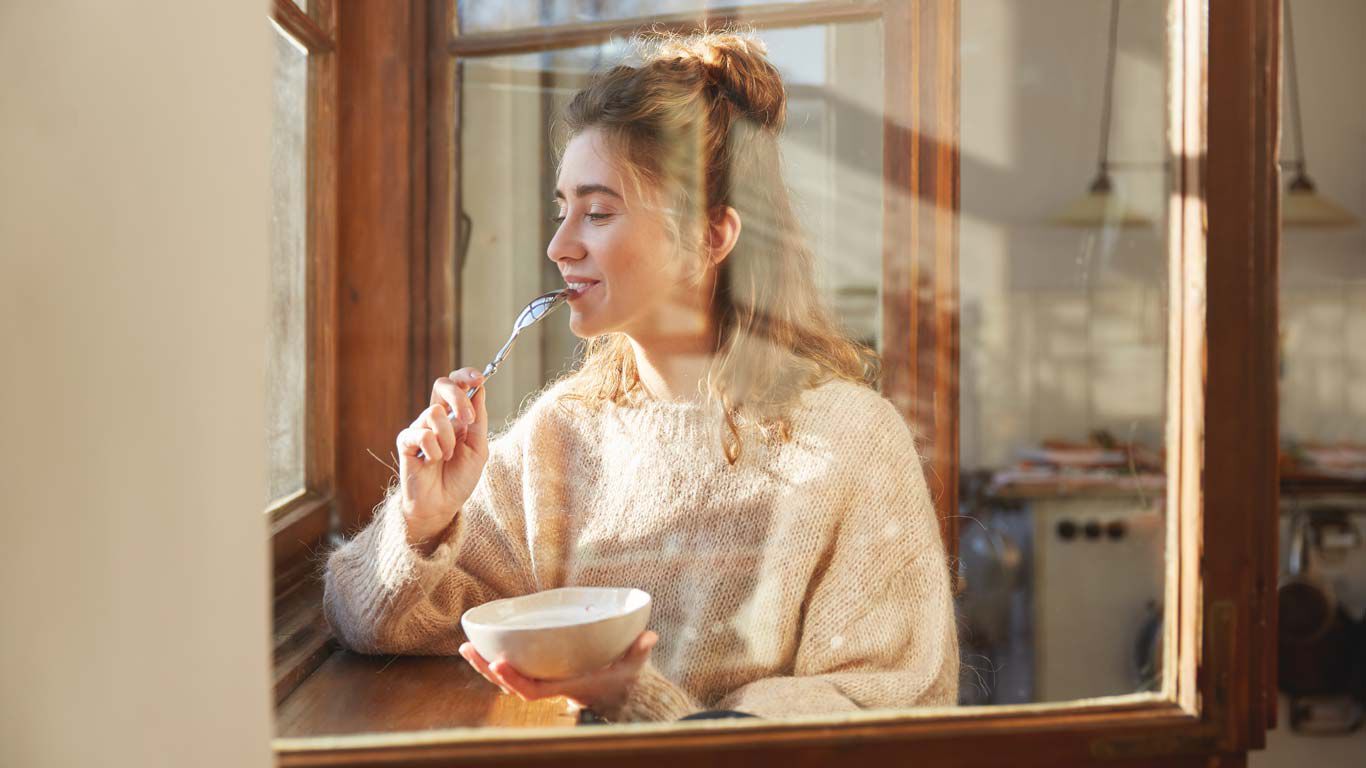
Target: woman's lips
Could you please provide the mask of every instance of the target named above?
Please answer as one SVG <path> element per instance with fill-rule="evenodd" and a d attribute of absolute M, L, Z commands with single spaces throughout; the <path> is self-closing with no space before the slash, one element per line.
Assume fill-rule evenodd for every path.
<path fill-rule="evenodd" d="M 571 301 L 582 297 L 596 288 L 601 284 L 596 281 L 592 282 L 577 288 L 571 287 L 571 291 L 568 298 Z"/>

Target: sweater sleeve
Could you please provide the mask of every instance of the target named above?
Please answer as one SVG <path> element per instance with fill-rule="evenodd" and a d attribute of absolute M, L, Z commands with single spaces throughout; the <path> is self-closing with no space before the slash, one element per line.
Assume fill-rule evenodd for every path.
<path fill-rule="evenodd" d="M 672 721 L 705 709 L 701 702 L 662 674 L 651 661 L 647 661 L 621 706 L 614 708 L 595 708 L 596 712 L 611 722 L 649 722 Z"/>
<path fill-rule="evenodd" d="M 392 653 L 454 656 L 465 637 L 458 620 L 467 608 L 495 599 L 530 593 L 533 589 L 522 501 L 519 445 L 509 436 L 491 442 L 490 458 L 475 490 L 429 557 L 408 544 L 397 482 L 390 487 L 369 525 L 328 557 L 324 579 L 324 607 L 327 620 L 342 646 L 361 653 Z"/>
<path fill-rule="evenodd" d="M 957 629 L 947 562 L 934 511 L 911 434 L 889 403 L 866 430 L 851 439 L 873 442 L 871 449 L 851 450 L 850 455 L 860 458 L 851 474 L 827 567 L 815 576 L 806 603 L 792 675 L 758 680 L 730 692 L 715 706 L 772 718 L 872 709 L 956 705 L 959 668 Z"/>

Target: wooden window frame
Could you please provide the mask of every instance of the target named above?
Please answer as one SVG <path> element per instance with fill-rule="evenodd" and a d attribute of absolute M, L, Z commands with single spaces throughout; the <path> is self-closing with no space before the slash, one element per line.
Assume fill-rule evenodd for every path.
<path fill-rule="evenodd" d="M 307 171 L 306 194 L 306 349 L 304 490 L 267 508 L 273 567 L 273 685 L 277 704 L 329 654 L 329 637 L 321 611 L 321 590 L 313 558 L 325 545 L 333 529 L 336 491 L 337 379 L 336 290 L 338 267 L 337 208 L 338 143 L 337 15 L 333 0 L 311 0 L 307 14 L 291 0 L 273 0 L 269 17 L 306 50 L 308 71 L 306 131 Z"/>
<path fill-rule="evenodd" d="M 665 724 L 622 733 L 591 729 L 552 732 L 534 740 L 497 734 L 350 735 L 297 740 L 275 747 L 279 765 L 409 765 L 494 760 L 513 765 L 629 765 L 647 758 L 661 765 L 779 763 L 822 764 L 847 760 L 921 761 L 962 766 L 1110 764 L 1181 766 L 1243 765 L 1274 723 L 1277 478 L 1276 350 L 1279 212 L 1278 148 L 1280 11 L 1279 0 L 1172 0 L 1169 96 L 1174 176 L 1169 220 L 1171 307 L 1169 338 L 1168 507 L 1179 516 L 1169 531 L 1168 614 L 1163 692 L 1110 698 L 1103 703 L 958 708 L 822 723 Z M 342 27 L 368 39 L 342 51 L 342 206 L 340 360 L 339 506 L 347 528 L 359 528 L 377 497 L 378 472 L 354 456 L 369 445 L 383 446 L 425 401 L 431 373 L 455 367 L 458 278 L 452 267 L 457 227 L 459 149 L 456 56 L 512 45 L 510 33 L 470 35 L 451 40 L 453 0 L 344 5 Z M 921 134 L 956 137 L 958 0 L 892 0 L 870 3 L 833 1 L 757 7 L 744 18 L 760 27 L 811 11 L 829 20 L 874 5 L 890 26 L 888 57 L 904 57 L 906 78 L 888 79 L 887 180 L 913 191 L 888 225 L 885 281 L 898 287 L 906 323 L 887 337 L 909 367 L 892 376 L 894 400 L 939 440 L 956 428 L 956 215 L 959 198 L 956 142 L 929 142 Z M 389 120 L 382 136 L 359 116 L 389 107 L 406 119 Z M 520 50 L 566 40 L 570 31 L 537 29 Z M 396 54 L 414 68 L 404 84 L 382 69 Z M 627 23 L 573 28 L 586 43 Z M 909 289 L 929 284 L 931 301 L 914 305 Z M 957 483 L 945 476 L 937 498 L 946 505 Z M 406 173 L 374 174 L 395 160 L 407 160 Z M 725 20 L 715 11 L 706 19 L 675 19 L 678 26 Z M 408 256 L 383 262 L 376 254 L 382 247 Z M 375 371 L 406 371 L 399 385 Z M 940 74 L 927 90 L 924 72 Z"/>

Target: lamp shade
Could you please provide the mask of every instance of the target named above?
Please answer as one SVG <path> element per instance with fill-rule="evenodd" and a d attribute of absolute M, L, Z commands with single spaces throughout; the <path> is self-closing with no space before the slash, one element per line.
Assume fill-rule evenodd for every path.
<path fill-rule="evenodd" d="M 1319 194 L 1312 183 L 1305 176 L 1300 176 L 1290 185 L 1282 199 L 1282 221 L 1285 226 L 1326 228 L 1354 226 L 1357 222 L 1356 218 L 1347 210 Z"/>
<path fill-rule="evenodd" d="M 1132 206 L 1124 196 L 1115 194 L 1109 173 L 1109 144 L 1115 70 L 1115 57 L 1119 28 L 1119 0 L 1111 0 L 1111 7 L 1103 108 L 1101 115 L 1101 130 L 1098 174 L 1086 195 L 1074 200 L 1048 219 L 1051 224 L 1074 227 L 1144 227 L 1153 225 L 1153 221 L 1140 210 Z"/>
<path fill-rule="evenodd" d="M 1089 192 L 1083 196 L 1072 201 L 1051 217 L 1050 222 L 1056 225 L 1078 227 L 1146 227 L 1153 225 L 1153 220 L 1141 210 L 1131 205 L 1125 197 L 1115 193 L 1107 177 L 1101 177 L 1094 182 Z"/>

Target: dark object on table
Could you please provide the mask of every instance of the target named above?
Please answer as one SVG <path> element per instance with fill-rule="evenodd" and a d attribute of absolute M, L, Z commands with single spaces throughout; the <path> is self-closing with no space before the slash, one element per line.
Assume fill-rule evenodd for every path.
<path fill-rule="evenodd" d="M 753 718 L 758 719 L 758 716 L 748 713 L 732 710 L 705 710 L 700 712 L 694 713 L 680 718 L 679 721 L 720 719 L 745 718 Z"/>
<path fill-rule="evenodd" d="M 758 719 L 758 715 L 732 710 L 706 710 L 688 715 L 679 719 L 679 721 L 742 718 L 753 718 Z M 588 707 L 579 711 L 577 725 L 603 725 L 610 723 Z"/>
<path fill-rule="evenodd" d="M 1309 517 L 1303 513 L 1296 513 L 1291 524 L 1287 572 L 1283 576 L 1278 591 L 1279 616 L 1278 627 L 1282 648 L 1306 646 L 1322 639 L 1334 625 L 1337 607 L 1333 593 L 1326 581 L 1314 568 L 1310 557 L 1313 547 Z"/>

